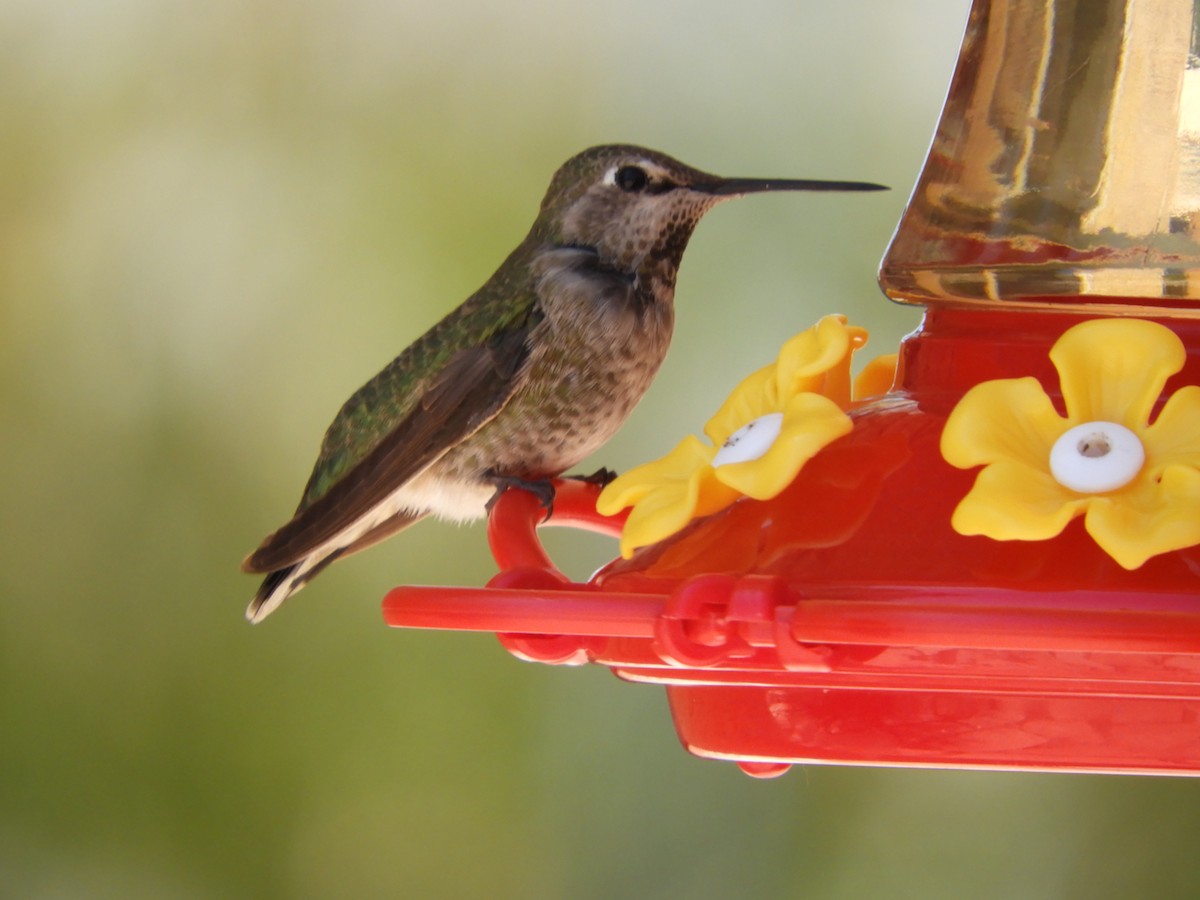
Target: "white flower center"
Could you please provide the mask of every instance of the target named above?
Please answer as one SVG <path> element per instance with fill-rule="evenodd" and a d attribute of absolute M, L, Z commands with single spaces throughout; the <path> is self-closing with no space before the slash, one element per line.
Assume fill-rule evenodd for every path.
<path fill-rule="evenodd" d="M 727 464 L 745 462 L 759 459 L 768 451 L 780 434 L 784 417 L 782 413 L 770 413 L 750 421 L 733 433 L 716 453 L 711 464 L 715 468 Z"/>
<path fill-rule="evenodd" d="M 1103 421 L 1083 423 L 1067 431 L 1059 438 L 1051 449 L 1049 463 L 1051 474 L 1060 485 L 1079 493 L 1103 493 L 1121 488 L 1134 479 L 1140 471 L 1145 461 L 1144 447 L 1135 433 L 1120 424 Z"/>

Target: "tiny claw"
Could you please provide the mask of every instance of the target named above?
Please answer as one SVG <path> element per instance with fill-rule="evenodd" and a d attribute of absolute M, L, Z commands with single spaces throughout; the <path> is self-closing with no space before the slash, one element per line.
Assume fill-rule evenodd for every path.
<path fill-rule="evenodd" d="M 588 475 L 577 475 L 565 476 L 572 480 L 601 487 L 605 487 L 618 477 L 618 473 L 605 467 L 603 467 Z"/>
<path fill-rule="evenodd" d="M 497 502 L 506 489 L 505 487 L 498 487 L 491 497 L 485 504 L 485 514 L 490 517 L 494 507 Z"/>
<path fill-rule="evenodd" d="M 534 495 L 540 504 L 546 511 L 545 521 L 549 519 L 553 513 L 555 490 L 553 483 L 548 479 L 541 479 L 533 480 L 510 476 L 490 474 L 489 478 L 496 487 L 496 492 L 485 505 L 485 510 L 489 515 L 500 496 L 508 490 L 513 489 L 523 490 Z"/>

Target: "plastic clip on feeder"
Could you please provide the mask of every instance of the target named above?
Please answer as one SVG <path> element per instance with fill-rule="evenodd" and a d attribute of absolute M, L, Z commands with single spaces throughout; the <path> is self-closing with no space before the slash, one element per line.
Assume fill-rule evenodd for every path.
<path fill-rule="evenodd" d="M 536 538 L 542 513 L 532 496 L 510 491 L 494 506 L 488 535 L 501 572 L 485 589 L 397 587 L 383 603 L 391 625 L 492 631 L 522 660 L 607 666 L 625 680 L 665 685 L 678 734 L 689 751 L 735 761 L 752 776 L 775 776 L 796 762 L 1200 774 L 1200 70 L 1188 68 L 1198 6 L 1190 0 L 1145 5 L 1108 0 L 1103 17 L 1089 4 L 1040 0 L 976 1 L 932 149 L 880 271 L 881 286 L 894 301 L 925 305 L 922 327 L 903 341 L 891 388 L 887 361 L 869 367 L 852 392 L 848 366 L 866 333 L 830 316 L 786 344 L 775 363 L 750 375 L 710 420 L 704 440 L 689 437 L 663 459 L 636 468 L 605 489 L 564 481 L 550 522 L 600 530 L 621 537 L 623 555 L 580 584 L 557 571 Z"/>

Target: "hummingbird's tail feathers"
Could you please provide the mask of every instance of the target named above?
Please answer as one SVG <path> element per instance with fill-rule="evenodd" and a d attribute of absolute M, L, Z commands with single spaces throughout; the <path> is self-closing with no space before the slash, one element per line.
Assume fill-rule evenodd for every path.
<path fill-rule="evenodd" d="M 246 610 L 246 619 L 255 625 L 276 609 L 299 588 L 291 578 L 299 564 L 294 564 L 285 568 L 268 574 L 261 584 Z"/>
<path fill-rule="evenodd" d="M 399 513 L 381 522 L 363 533 L 351 538 L 345 547 L 334 547 L 327 552 L 317 551 L 296 562 L 267 573 L 256 594 L 246 610 L 246 619 L 254 624 L 260 622 L 277 609 L 292 595 L 297 592 L 334 561 L 364 550 L 402 530 L 424 517 L 424 514 Z M 250 557 L 245 565 L 250 565 Z"/>
<path fill-rule="evenodd" d="M 246 619 L 253 624 L 259 623 L 283 604 L 288 598 L 301 589 L 326 567 L 342 556 L 345 551 L 338 549 L 323 557 L 307 559 L 268 574 L 264 579 L 246 611 Z"/>

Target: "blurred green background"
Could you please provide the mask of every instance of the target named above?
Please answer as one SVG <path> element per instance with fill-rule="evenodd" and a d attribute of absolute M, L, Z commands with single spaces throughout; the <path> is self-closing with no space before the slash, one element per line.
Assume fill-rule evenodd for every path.
<path fill-rule="evenodd" d="M 620 469 L 657 456 L 700 427 L 736 380 L 771 359 L 784 338 L 834 310 L 872 328 L 874 352 L 886 352 L 919 318 L 878 294 L 873 274 L 923 158 L 957 52 L 967 0 L 609 4 L 248 0 L 58 2 L 7 0 L 0 7 L 0 450 L 5 476 L 0 569 L 0 895 L 7 897 L 829 897 L 1194 897 L 1200 884 L 1200 783 L 1184 780 L 801 767 L 775 782 L 752 781 L 731 765 L 693 759 L 678 747 L 659 688 L 621 684 L 602 668 L 562 669 L 517 663 L 488 636 L 391 631 L 382 625 L 378 601 L 396 583 L 483 583 L 493 572 L 482 529 L 430 524 L 332 569 L 261 628 L 241 620 L 255 583 L 237 564 L 294 507 L 323 431 L 342 399 L 478 285 L 526 231 L 551 172 L 574 151 L 607 140 L 644 143 L 721 174 L 867 179 L 893 184 L 890 195 L 760 196 L 719 208 L 697 230 L 679 279 L 677 339 L 663 372 L 625 431 L 593 461 Z M 552 546 L 579 578 L 615 552 L 605 540 L 551 534 Z"/>

